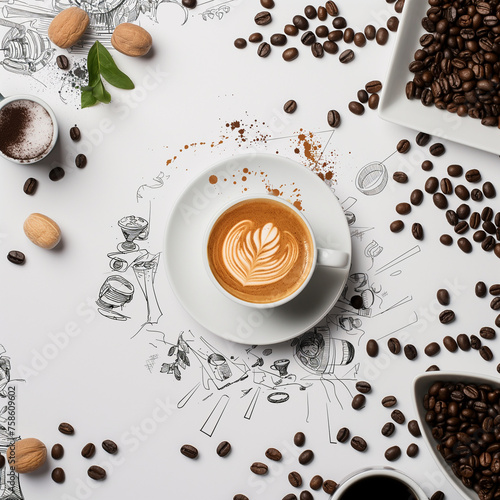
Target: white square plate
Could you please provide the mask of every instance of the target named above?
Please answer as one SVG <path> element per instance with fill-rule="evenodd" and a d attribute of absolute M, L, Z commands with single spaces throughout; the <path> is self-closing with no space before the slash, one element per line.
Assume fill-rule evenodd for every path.
<path fill-rule="evenodd" d="M 407 100 L 405 91 L 406 83 L 413 79 L 413 74 L 409 71 L 408 66 L 412 62 L 415 51 L 421 47 L 419 41 L 422 34 L 426 33 L 421 24 L 421 20 L 429 7 L 427 0 L 406 0 L 403 14 L 399 28 L 395 47 L 384 86 L 379 107 L 379 115 L 385 120 L 439 137 L 496 154 L 500 154 L 500 129 L 496 127 L 489 127 L 481 125 L 480 120 L 467 117 L 462 117 L 444 110 L 440 110 L 433 106 L 428 107 L 424 106 L 419 99 Z"/>

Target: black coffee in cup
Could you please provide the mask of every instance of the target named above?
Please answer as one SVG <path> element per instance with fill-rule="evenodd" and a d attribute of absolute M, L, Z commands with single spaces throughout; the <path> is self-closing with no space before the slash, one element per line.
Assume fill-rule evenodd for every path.
<path fill-rule="evenodd" d="M 382 498 L 385 500 L 417 500 L 417 498 L 410 488 L 406 484 L 395 478 L 387 476 L 370 476 L 361 479 L 350 486 L 338 498 L 338 500 L 360 500 L 368 498 Z"/>

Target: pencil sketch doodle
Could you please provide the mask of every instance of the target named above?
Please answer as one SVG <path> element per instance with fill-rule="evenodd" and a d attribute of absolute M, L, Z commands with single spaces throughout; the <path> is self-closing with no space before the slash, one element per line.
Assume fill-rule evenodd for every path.
<path fill-rule="evenodd" d="M 356 221 L 356 216 L 350 209 L 356 204 L 358 200 L 352 197 L 349 197 L 341 203 L 350 230 L 351 238 L 356 238 L 362 240 L 365 233 L 369 231 L 375 229 L 372 227 L 363 227 L 355 225 Z"/>
<path fill-rule="evenodd" d="M 224 16 L 230 12 L 230 6 L 226 4 L 231 2 L 227 2 L 216 6 L 208 8 L 200 14 L 203 20 L 205 21 L 217 19 L 217 20 L 221 20 Z"/>
<path fill-rule="evenodd" d="M 180 380 L 182 379 L 180 368 L 184 370 L 190 365 L 188 354 L 190 351 L 190 349 L 186 342 L 184 341 L 182 333 L 178 337 L 177 343 L 173 345 L 169 348 L 168 355 L 170 357 L 175 355 L 175 360 L 170 363 L 163 363 L 160 370 L 161 373 L 173 374 L 176 380 Z"/>
<path fill-rule="evenodd" d="M 383 249 L 384 248 L 380 245 L 375 240 L 371 240 L 373 241 L 367 245 L 364 250 L 364 255 L 370 259 L 371 259 L 371 264 L 367 271 L 371 270 L 374 264 L 375 260 L 376 257 L 382 253 Z"/>
<path fill-rule="evenodd" d="M 370 196 L 376 195 L 382 192 L 386 187 L 388 180 L 388 172 L 383 162 L 374 161 L 363 166 L 358 172 L 355 179 L 355 185 L 358 190 L 365 195 Z"/>

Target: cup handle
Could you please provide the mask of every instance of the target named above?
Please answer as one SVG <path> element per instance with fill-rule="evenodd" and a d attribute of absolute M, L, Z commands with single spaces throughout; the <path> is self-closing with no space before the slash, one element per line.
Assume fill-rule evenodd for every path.
<path fill-rule="evenodd" d="M 317 265 L 338 268 L 344 268 L 348 266 L 349 260 L 349 254 L 339 251 L 330 249 L 318 248 L 317 261 Z"/>

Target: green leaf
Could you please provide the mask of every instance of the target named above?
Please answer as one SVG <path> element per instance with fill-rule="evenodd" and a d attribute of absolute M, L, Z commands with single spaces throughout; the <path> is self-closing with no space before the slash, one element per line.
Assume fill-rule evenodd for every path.
<path fill-rule="evenodd" d="M 104 87 L 104 86 L 101 79 L 94 88 L 92 93 L 95 98 L 101 102 L 105 103 L 109 103 L 111 101 L 111 97 Z"/>
<path fill-rule="evenodd" d="M 97 100 L 94 96 L 92 92 L 92 90 L 84 89 L 83 88 L 81 95 L 81 107 L 82 109 L 88 107 L 90 107 L 96 104 Z"/>
<path fill-rule="evenodd" d="M 89 86 L 93 87 L 97 84 L 100 79 L 100 75 L 99 62 L 97 50 L 97 44 L 100 43 L 96 41 L 89 51 L 87 59 L 87 66 L 89 74 Z"/>
<path fill-rule="evenodd" d="M 100 42 L 96 41 L 95 43 L 100 74 L 112 85 L 118 88 L 125 89 L 133 89 L 135 86 L 129 77 L 118 68 L 111 55 L 109 52 Z"/>

